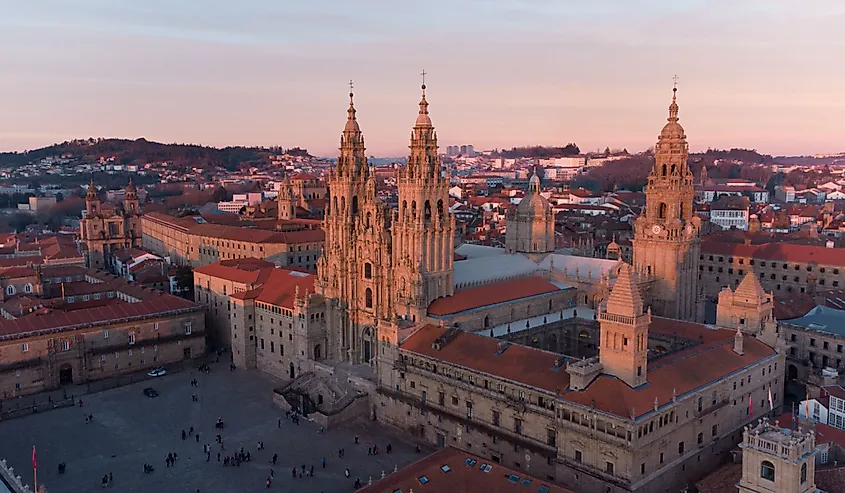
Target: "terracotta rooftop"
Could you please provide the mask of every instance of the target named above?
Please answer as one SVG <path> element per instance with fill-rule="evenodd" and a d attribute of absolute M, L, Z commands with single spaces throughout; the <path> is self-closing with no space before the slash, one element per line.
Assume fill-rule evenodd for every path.
<path fill-rule="evenodd" d="M 845 257 L 841 249 L 829 248 L 822 246 L 815 246 L 781 243 L 751 244 L 739 244 L 705 240 L 701 243 L 701 253 L 776 261 L 806 263 L 814 262 L 820 265 L 827 266 L 845 267 Z"/>
<path fill-rule="evenodd" d="M 293 308 L 293 303 L 297 288 L 299 289 L 299 294 L 302 298 L 308 293 L 314 293 L 314 276 L 294 270 L 282 269 L 274 269 L 256 297 L 257 301 L 287 308 Z"/>
<path fill-rule="evenodd" d="M 692 347 L 649 361 L 647 372 L 648 383 L 635 389 L 630 387 L 622 381 L 611 376 L 603 375 L 599 377 L 583 391 L 568 392 L 561 397 L 567 400 L 589 406 L 594 404 L 597 409 L 619 416 L 629 417 L 632 413 L 639 416 L 652 412 L 656 398 L 660 406 L 672 402 L 673 392 L 679 397 L 709 383 L 725 377 L 749 365 L 776 354 L 774 350 L 757 339 L 748 336 L 744 340 L 744 355 L 733 352 L 734 331 L 726 329 L 712 329 L 705 325 L 653 316 L 650 333 L 672 335 L 701 342 Z"/>
<path fill-rule="evenodd" d="M 438 350 L 431 345 L 450 328 L 445 327 L 425 325 L 400 344 L 401 349 L 445 361 L 474 370 L 539 388 L 552 392 L 561 391 L 569 387 L 569 376 L 564 367 L 555 368 L 555 363 L 561 358 L 558 354 L 511 343 L 502 353 L 499 339 L 467 332 L 458 331 L 453 339 Z"/>
<path fill-rule="evenodd" d="M 452 447 L 446 447 L 382 479 L 374 479 L 373 484 L 357 491 L 361 493 L 394 493 L 398 492 L 431 493 L 572 493 L 572 491 L 544 480 L 508 468 L 482 457 L 464 452 Z"/>
<path fill-rule="evenodd" d="M 428 308 L 428 315 L 440 317 L 454 314 L 486 306 L 509 302 L 523 298 L 540 295 L 563 290 L 560 287 L 540 277 L 531 277 L 457 290 L 453 295 L 435 300 Z"/>
<path fill-rule="evenodd" d="M 736 484 L 741 480 L 742 474 L 742 463 L 728 463 L 717 469 L 695 484 L 695 486 L 700 493 L 737 493 L 738 490 Z"/>
<path fill-rule="evenodd" d="M 249 284 L 256 284 L 264 282 L 271 271 L 275 268 L 274 264 L 261 259 L 251 258 L 225 260 L 199 267 L 194 269 L 194 273 L 197 273 L 234 282 Z"/>

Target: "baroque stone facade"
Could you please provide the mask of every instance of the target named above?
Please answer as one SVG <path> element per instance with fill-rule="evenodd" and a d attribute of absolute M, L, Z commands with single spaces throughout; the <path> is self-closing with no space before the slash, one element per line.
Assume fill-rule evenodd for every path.
<path fill-rule="evenodd" d="M 115 207 L 110 204 L 102 204 L 97 194 L 97 190 L 92 179 L 88 187 L 85 213 L 80 222 L 80 229 L 81 239 L 86 249 L 86 267 L 105 270 L 109 263 L 108 259 L 113 251 L 124 248 L 139 247 L 142 239 L 141 212 L 137 191 L 131 180 L 127 186 L 122 207 Z"/>
<path fill-rule="evenodd" d="M 701 219 L 693 212 L 693 200 L 695 193 L 693 186 L 694 177 L 688 166 L 688 146 L 684 129 L 678 122 L 678 105 L 673 94 L 668 121 L 661 132 L 654 153 L 655 162 L 646 186 L 646 209 L 634 222 L 634 264 L 638 269 L 647 271 L 654 276 L 655 282 L 651 294 L 651 307 L 655 314 L 681 320 L 702 321 L 704 317 L 704 307 L 698 287 Z"/>

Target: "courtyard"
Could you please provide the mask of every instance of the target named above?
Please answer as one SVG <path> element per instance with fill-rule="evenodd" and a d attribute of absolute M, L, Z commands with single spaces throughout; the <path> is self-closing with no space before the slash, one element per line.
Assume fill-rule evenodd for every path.
<path fill-rule="evenodd" d="M 357 421 L 321 434 L 317 425 L 301 420 L 299 426 L 284 418 L 284 413 L 272 404 L 274 382 L 257 372 L 229 371 L 227 364 L 219 363 L 207 374 L 194 370 L 170 374 L 143 382 L 83 396 L 83 405 L 48 411 L 0 423 L 0 454 L 28 484 L 32 484 L 31 453 L 33 445 L 37 447 L 38 479 L 52 493 L 71 493 L 100 490 L 103 476 L 112 472 L 115 481 L 107 488 L 126 493 L 154 492 L 159 493 L 219 493 L 268 491 L 264 482 L 273 468 L 275 478 L 269 491 L 324 492 L 352 492 L 354 480 L 359 477 L 363 485 L 421 458 L 429 449 L 417 454 L 415 444 L 395 431 L 369 421 Z M 227 467 L 217 460 L 217 454 L 230 455 L 242 448 L 251 454 L 251 461 Z M 291 469 L 303 466 L 314 467 L 314 477 L 292 478 Z M 194 436 L 182 439 L 182 430 L 188 431 L 191 426 L 201 436 L 198 444 Z M 170 452 L 178 454 L 174 467 L 166 467 L 165 460 Z M 142 390 L 152 386 L 160 395 L 154 398 L 145 397 Z M 225 421 L 225 430 L 214 429 L 218 417 Z M 212 451 L 209 463 L 202 449 L 208 443 Z M 379 446 L 379 455 L 368 456 L 368 447 Z M 144 463 L 155 465 L 155 472 L 144 474 Z M 216 442 L 216 433 L 222 434 L 225 451 Z M 57 465 L 66 462 L 66 474 L 59 475 Z M 345 458 L 338 458 L 338 448 L 345 448 Z M 200 382 L 198 388 L 191 387 L 190 381 L 195 378 Z M 257 450 L 258 440 L 264 441 L 265 450 Z M 270 459 L 278 453 L 278 463 L 273 467 Z M 387 443 L 392 444 L 392 454 L 385 453 Z M 321 458 L 327 459 L 326 469 L 321 467 Z M 92 423 L 85 423 L 88 414 L 93 415 Z M 345 467 L 350 469 L 351 477 L 345 478 Z M 355 435 L 360 436 L 360 444 L 354 445 Z"/>

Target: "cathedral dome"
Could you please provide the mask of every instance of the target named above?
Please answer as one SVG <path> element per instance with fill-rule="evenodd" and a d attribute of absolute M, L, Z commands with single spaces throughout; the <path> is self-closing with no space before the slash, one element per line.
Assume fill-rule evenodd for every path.
<path fill-rule="evenodd" d="M 551 207 L 547 199 L 540 194 L 540 181 L 535 172 L 532 176 L 529 182 L 529 189 L 528 193 L 520 202 L 517 207 L 517 213 L 542 217 L 550 211 Z"/>
<path fill-rule="evenodd" d="M 425 92 L 426 86 L 422 85 L 422 91 L 423 91 L 421 100 L 419 104 L 420 110 L 417 118 L 415 122 L 415 126 L 432 126 L 432 122 L 429 115 L 428 108 L 429 104 L 428 104 L 425 96 Z"/>

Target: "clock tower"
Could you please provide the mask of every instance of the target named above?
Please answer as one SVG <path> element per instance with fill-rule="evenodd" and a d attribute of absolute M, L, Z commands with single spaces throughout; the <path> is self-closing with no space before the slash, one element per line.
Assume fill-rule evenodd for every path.
<path fill-rule="evenodd" d="M 634 265 L 639 270 L 649 272 L 655 281 L 651 291 L 652 310 L 655 315 L 682 320 L 699 321 L 703 320 L 703 304 L 700 308 L 698 286 L 701 221 L 693 211 L 694 177 L 688 166 L 688 146 L 684 129 L 678 122 L 677 88 L 675 86 L 669 112 L 668 123 L 663 127 L 654 151 L 654 165 L 649 175 L 645 190 L 647 207 L 634 223 Z"/>

